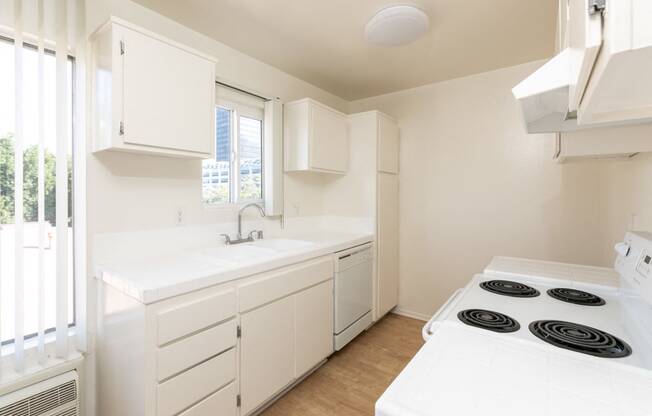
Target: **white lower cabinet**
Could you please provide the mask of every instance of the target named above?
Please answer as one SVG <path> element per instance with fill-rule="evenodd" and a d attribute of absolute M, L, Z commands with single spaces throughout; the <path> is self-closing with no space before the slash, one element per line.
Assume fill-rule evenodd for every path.
<path fill-rule="evenodd" d="M 174 416 L 187 409 L 235 379 L 236 365 L 235 349 L 232 349 L 220 355 L 202 363 L 171 379 L 158 385 L 157 400 L 158 416 Z"/>
<path fill-rule="evenodd" d="M 300 377 L 318 364 L 333 352 L 333 281 L 329 280 L 299 293 L 295 296 L 295 320 L 296 324 L 295 343 L 296 368 L 295 376 Z"/>
<path fill-rule="evenodd" d="M 241 291 L 240 308 L 255 308 L 241 313 L 240 367 L 241 403 L 241 415 L 248 415 L 313 368 L 330 355 L 333 350 L 333 260 L 329 257 L 287 268 L 281 272 L 276 272 L 244 286 Z M 260 306 L 251 303 L 255 301 L 260 302 Z"/>
<path fill-rule="evenodd" d="M 237 416 L 237 402 L 232 399 L 237 395 L 237 387 L 235 383 L 232 383 L 218 391 L 199 403 L 181 414 L 180 416 Z"/>
<path fill-rule="evenodd" d="M 330 355 L 333 349 L 333 281 L 329 280 L 273 302 L 241 315 L 241 379 L 242 415 L 246 415 L 312 369 Z"/>
<path fill-rule="evenodd" d="M 241 380 L 242 414 L 247 414 L 288 385 L 294 378 L 294 297 L 286 297 L 241 315 L 242 334 L 241 339 Z"/>
<path fill-rule="evenodd" d="M 330 255 L 210 288 L 145 305 L 104 283 L 100 285 L 98 296 L 99 317 L 98 326 L 98 415 L 103 416 L 245 416 L 253 412 L 332 354 L 333 310 L 333 261 Z"/>

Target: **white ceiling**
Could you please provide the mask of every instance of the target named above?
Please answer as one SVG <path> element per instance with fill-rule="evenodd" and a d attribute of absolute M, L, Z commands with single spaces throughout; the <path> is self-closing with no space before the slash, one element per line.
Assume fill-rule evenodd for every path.
<path fill-rule="evenodd" d="M 549 57 L 553 54 L 557 0 L 433 0 L 399 1 L 398 4 L 416 4 L 428 13 L 432 28 L 426 36 L 409 45 L 393 48 L 385 48 L 369 45 L 364 40 L 364 25 L 379 9 L 398 2 L 388 0 L 134 0 L 139 3 L 234 48 L 348 100 L 363 98 Z"/>

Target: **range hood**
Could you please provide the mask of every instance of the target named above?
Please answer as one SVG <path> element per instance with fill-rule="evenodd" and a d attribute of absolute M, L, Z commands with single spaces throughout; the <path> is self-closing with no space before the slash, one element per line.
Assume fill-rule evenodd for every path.
<path fill-rule="evenodd" d="M 576 113 L 569 111 L 569 101 L 571 86 L 571 49 L 567 48 L 548 62 L 527 78 L 512 89 L 512 93 L 519 103 L 526 129 L 528 133 L 540 133 L 570 131 L 578 129 L 576 117 Z"/>

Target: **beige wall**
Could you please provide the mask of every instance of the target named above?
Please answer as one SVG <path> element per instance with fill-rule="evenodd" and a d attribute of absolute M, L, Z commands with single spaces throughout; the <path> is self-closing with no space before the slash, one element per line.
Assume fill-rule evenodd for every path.
<path fill-rule="evenodd" d="M 400 183 L 400 308 L 430 316 L 455 289 L 464 286 L 472 275 L 482 270 L 493 255 L 520 256 L 592 264 L 602 264 L 604 254 L 601 223 L 601 180 L 604 162 L 591 161 L 560 165 L 553 161 L 553 135 L 525 135 L 510 89 L 539 66 L 540 61 L 354 102 L 350 106 L 350 112 L 379 109 L 398 119 L 401 128 Z"/>
<path fill-rule="evenodd" d="M 623 158 L 603 162 L 602 181 L 602 201 L 601 227 L 603 234 L 603 245 L 602 262 L 607 265 L 612 262 L 614 256 L 612 250 L 613 245 L 622 239 L 625 230 L 638 230 L 652 232 L 652 153 L 638 155 L 630 159 Z"/>

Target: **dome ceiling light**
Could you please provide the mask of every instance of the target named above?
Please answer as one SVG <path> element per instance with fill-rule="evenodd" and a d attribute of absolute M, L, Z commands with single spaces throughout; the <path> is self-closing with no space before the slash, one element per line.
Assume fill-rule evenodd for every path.
<path fill-rule="evenodd" d="M 376 13 L 365 26 L 365 37 L 368 42 L 375 45 L 393 47 L 409 44 L 424 35 L 429 30 L 429 19 L 426 13 L 422 10 L 414 6 L 404 5 L 388 6 Z"/>

